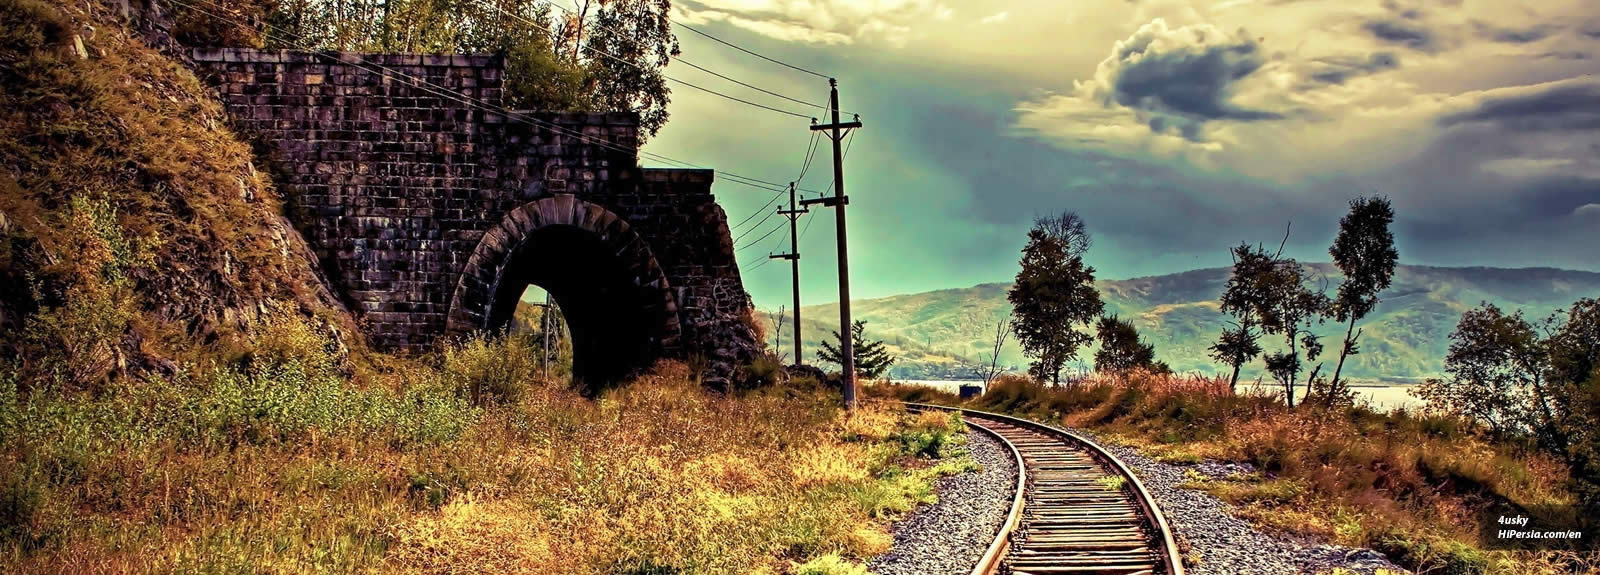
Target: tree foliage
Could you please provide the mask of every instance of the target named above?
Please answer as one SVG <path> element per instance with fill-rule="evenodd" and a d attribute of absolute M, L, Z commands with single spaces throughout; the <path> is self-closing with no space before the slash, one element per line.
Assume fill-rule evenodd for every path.
<path fill-rule="evenodd" d="M 1489 303 L 1464 313 L 1453 333 L 1445 364 L 1446 377 L 1429 380 L 1413 392 L 1431 408 L 1452 412 L 1484 425 L 1497 438 L 1529 436 L 1543 449 L 1563 459 L 1571 468 L 1576 490 L 1591 514 L 1600 515 L 1600 300 L 1590 298 L 1575 302 L 1567 311 L 1531 323 L 1519 311 L 1509 314 Z"/>
<path fill-rule="evenodd" d="M 1339 357 L 1327 394 L 1331 397 L 1346 395 L 1346 390 L 1340 379 L 1346 356 L 1358 354 L 1357 341 L 1361 333 L 1355 331 L 1355 323 L 1371 312 L 1379 301 L 1379 294 L 1391 284 L 1398 256 L 1390 226 L 1395 216 L 1387 197 L 1362 197 L 1350 201 L 1350 211 L 1340 220 L 1340 230 L 1329 252 L 1335 265 L 1340 269 L 1344 277 L 1331 304 L 1331 315 L 1338 321 L 1348 323 L 1347 332 L 1341 343 Z"/>
<path fill-rule="evenodd" d="M 432 53 L 497 53 L 505 55 L 504 104 L 507 108 L 564 111 L 632 111 L 640 114 L 642 135 L 654 136 L 667 121 L 670 92 L 662 71 L 680 50 L 670 27 L 671 0 L 579 0 L 573 4 L 554 4 L 540 0 L 216 0 L 223 6 L 177 7 L 177 36 L 184 44 L 280 48 Z"/>
<path fill-rule="evenodd" d="M 1234 267 L 1220 300 L 1220 309 L 1238 319 L 1234 329 L 1225 330 L 1217 342 L 1211 346 L 1212 356 L 1234 365 L 1233 381 L 1236 386 L 1240 366 L 1262 351 L 1256 339 L 1261 335 L 1277 335 L 1283 338 L 1285 349 L 1264 355 L 1266 368 L 1284 389 L 1289 406 L 1294 406 L 1294 387 L 1304 366 L 1301 356 L 1303 351 L 1306 361 L 1314 361 L 1322 352 L 1323 346 L 1310 328 L 1321 321 L 1330 301 L 1323 291 L 1311 289 L 1308 269 L 1293 258 L 1282 257 L 1281 252 L 1268 254 L 1263 247 L 1243 244 L 1233 249 Z"/>
<path fill-rule="evenodd" d="M 1274 257 L 1266 253 L 1262 247 L 1243 244 L 1232 248 L 1233 267 L 1219 300 L 1219 311 L 1235 317 L 1234 328 L 1224 330 L 1217 342 L 1210 346 L 1211 357 L 1233 368 L 1230 387 L 1236 387 L 1241 367 L 1261 354 L 1262 349 L 1259 343 L 1259 334 L 1261 302 L 1267 301 L 1270 295 L 1266 278 L 1274 266 Z"/>
<path fill-rule="evenodd" d="M 1131 323 L 1120 319 L 1115 315 L 1100 317 L 1096 326 L 1097 339 L 1100 345 L 1094 356 L 1095 370 L 1104 372 L 1121 373 L 1136 369 L 1144 369 L 1157 373 L 1166 373 L 1171 371 L 1165 363 L 1156 361 L 1153 344 L 1142 342 L 1136 327 Z"/>
<path fill-rule="evenodd" d="M 854 368 L 858 376 L 873 379 L 880 378 L 897 359 L 885 349 L 883 340 L 868 341 L 864 334 L 865 320 L 856 320 L 851 325 Z M 843 336 L 835 329 L 832 333 L 836 344 L 825 341 L 821 344 L 822 348 L 818 353 L 819 359 L 843 366 L 842 353 L 839 347 L 843 342 Z"/>
<path fill-rule="evenodd" d="M 1090 244 L 1090 237 L 1081 220 L 1074 212 L 1065 212 L 1058 216 L 1039 218 L 1028 235 L 1029 240 L 1022 252 L 1021 268 L 1007 297 L 1013 307 L 1012 329 L 1027 356 L 1035 358 L 1029 370 L 1037 378 L 1059 384 L 1061 370 L 1065 363 L 1077 357 L 1078 350 L 1092 341 L 1091 334 L 1076 330 L 1077 325 L 1087 327 L 1101 314 L 1104 306 L 1094 285 L 1094 268 L 1086 265 L 1082 256 Z"/>
<path fill-rule="evenodd" d="M 1291 258 L 1276 257 L 1271 268 L 1263 279 L 1268 299 L 1262 302 L 1258 312 L 1264 334 L 1283 336 L 1287 350 L 1269 354 L 1265 358 L 1267 369 L 1284 388 L 1286 401 L 1290 407 L 1294 406 L 1295 385 L 1304 365 L 1300 358 L 1301 347 L 1306 361 L 1314 361 L 1324 349 L 1318 338 L 1310 329 L 1313 325 L 1321 322 L 1330 301 L 1323 291 L 1310 289 L 1308 271 L 1303 265 Z"/>

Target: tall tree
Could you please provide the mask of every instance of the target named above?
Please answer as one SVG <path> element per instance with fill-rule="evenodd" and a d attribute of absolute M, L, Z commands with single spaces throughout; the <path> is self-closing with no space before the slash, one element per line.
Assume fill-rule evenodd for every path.
<path fill-rule="evenodd" d="M 1229 389 L 1236 387 L 1242 365 L 1251 361 L 1262 352 L 1258 331 L 1261 304 L 1269 299 L 1267 276 L 1274 266 L 1274 256 L 1267 254 L 1262 247 L 1242 244 L 1232 249 L 1233 268 L 1219 301 L 1221 311 L 1236 318 L 1233 329 L 1225 329 L 1216 343 L 1210 346 L 1211 357 L 1233 368 Z"/>
<path fill-rule="evenodd" d="M 854 352 L 854 362 L 857 375 L 869 379 L 875 379 L 883 375 L 897 359 L 885 349 L 883 340 L 867 341 L 864 332 L 866 322 L 862 320 L 853 321 L 851 329 Z M 836 364 L 842 365 L 842 356 L 838 345 L 824 341 L 818 354 L 819 359 Z M 833 331 L 834 341 L 842 344 L 843 337 L 837 330 Z"/>
<path fill-rule="evenodd" d="M 1350 201 L 1350 211 L 1341 219 L 1339 232 L 1329 251 L 1334 263 L 1345 276 L 1332 303 L 1332 314 L 1337 321 L 1348 323 L 1333 376 L 1326 391 L 1329 398 L 1344 395 L 1346 386 L 1341 382 L 1342 368 L 1348 355 L 1358 354 L 1357 341 L 1361 334 L 1355 330 L 1356 323 L 1370 313 L 1380 300 L 1378 295 L 1390 286 L 1398 257 L 1393 235 L 1389 228 L 1395 217 L 1389 199 L 1382 197 L 1362 197 Z"/>
<path fill-rule="evenodd" d="M 1068 211 L 1059 215 L 1038 218 L 1028 235 L 1029 241 L 1022 251 L 1021 268 L 1007 297 L 1013 307 L 1012 328 L 1026 355 L 1035 359 L 1029 370 L 1037 378 L 1059 385 L 1061 368 L 1069 361 L 1077 357 L 1078 350 L 1092 341 L 1091 334 L 1076 330 L 1077 325 L 1087 327 L 1101 314 L 1104 306 L 1093 284 L 1095 269 L 1083 263 L 1083 255 L 1090 245 L 1090 237 L 1082 220 L 1076 213 Z"/>
<path fill-rule="evenodd" d="M 1264 279 L 1268 299 L 1260 303 L 1257 313 L 1264 333 L 1283 336 L 1288 350 L 1269 354 L 1264 358 L 1268 370 L 1283 387 L 1288 406 L 1293 408 L 1295 400 L 1294 388 L 1303 366 L 1300 356 L 1302 346 L 1307 361 L 1314 361 L 1324 349 L 1318 337 L 1310 330 L 1313 324 L 1321 322 L 1330 304 L 1325 292 L 1311 289 L 1307 269 L 1294 259 L 1277 256 Z"/>
<path fill-rule="evenodd" d="M 1115 315 L 1100 317 L 1096 326 L 1097 336 L 1100 347 L 1094 355 L 1095 370 L 1105 372 L 1122 373 L 1135 369 L 1144 369 L 1158 373 L 1171 372 L 1166 363 L 1155 361 L 1153 345 L 1142 341 L 1136 327 L 1129 322 L 1120 319 Z"/>

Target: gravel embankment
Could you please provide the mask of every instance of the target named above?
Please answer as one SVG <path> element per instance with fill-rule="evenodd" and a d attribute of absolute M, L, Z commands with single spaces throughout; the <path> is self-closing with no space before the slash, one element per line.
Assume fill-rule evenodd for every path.
<path fill-rule="evenodd" d="M 981 471 L 940 478 L 937 487 L 938 502 L 912 511 L 893 527 L 893 544 L 890 550 L 868 563 L 869 570 L 876 575 L 966 575 L 976 565 L 1002 523 L 1011 506 L 1016 472 L 1011 454 L 995 439 L 979 431 L 968 430 L 968 446 L 972 457 L 981 467 Z"/>
<path fill-rule="evenodd" d="M 1271 575 L 1328 573 L 1337 567 L 1368 575 L 1381 568 L 1406 573 L 1375 551 L 1328 545 L 1306 546 L 1258 531 L 1245 521 L 1234 516 L 1232 505 L 1204 492 L 1177 487 L 1185 481 L 1185 470 L 1190 469 L 1214 477 L 1248 469 L 1211 461 L 1194 466 L 1166 464 L 1143 457 L 1131 448 L 1099 442 L 1131 468 L 1155 499 L 1179 538 L 1187 541 L 1190 552 L 1198 561 L 1186 571 L 1193 575 Z M 1077 429 L 1086 436 L 1093 437 L 1092 433 Z"/>

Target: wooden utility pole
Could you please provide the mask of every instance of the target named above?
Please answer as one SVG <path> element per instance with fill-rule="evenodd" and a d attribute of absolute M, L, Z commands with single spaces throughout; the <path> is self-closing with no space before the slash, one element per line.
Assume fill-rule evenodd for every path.
<path fill-rule="evenodd" d="M 841 329 L 844 334 L 840 341 L 841 360 L 844 383 L 843 394 L 846 408 L 853 410 L 856 402 L 855 369 L 850 304 L 845 207 L 848 203 L 843 180 L 841 143 L 847 129 L 858 128 L 862 125 L 858 117 L 855 121 L 841 123 L 839 116 L 839 101 L 836 79 L 830 78 L 830 99 L 831 123 L 811 126 L 811 131 L 824 131 L 832 141 L 834 165 L 834 196 L 804 201 L 803 205 L 819 204 L 836 208 L 836 219 Z"/>
<path fill-rule="evenodd" d="M 797 242 L 797 220 L 800 214 L 808 213 L 810 209 L 796 209 L 796 186 L 792 181 L 789 185 L 789 210 L 784 210 L 780 208 L 777 213 L 785 215 L 790 221 L 791 241 L 790 253 L 770 255 L 771 259 L 786 259 L 791 261 L 794 323 L 793 328 L 793 345 L 796 365 L 803 365 L 803 360 L 801 338 L 800 288 L 798 263 L 800 258 Z"/>

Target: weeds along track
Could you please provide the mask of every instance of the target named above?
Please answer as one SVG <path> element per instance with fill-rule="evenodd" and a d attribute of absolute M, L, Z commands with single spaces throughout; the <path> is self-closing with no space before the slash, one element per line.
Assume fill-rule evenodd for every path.
<path fill-rule="evenodd" d="M 1018 488 L 1010 514 L 972 575 L 1002 574 L 1021 575 L 1071 574 L 1080 575 L 1181 575 L 1185 572 L 1171 531 L 1154 500 L 1130 470 L 1107 451 L 1079 434 L 1023 419 L 980 411 L 927 404 L 907 403 L 908 410 L 960 411 L 966 423 L 997 437 L 1018 457 Z"/>

